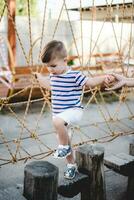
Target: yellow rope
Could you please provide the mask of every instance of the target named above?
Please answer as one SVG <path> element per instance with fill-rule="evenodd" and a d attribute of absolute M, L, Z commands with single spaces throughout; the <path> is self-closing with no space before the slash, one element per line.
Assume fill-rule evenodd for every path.
<path fill-rule="evenodd" d="M 29 0 L 27 0 L 28 16 L 29 29 L 29 33 L 30 45 L 30 49 L 32 46 L 32 36 L 31 23 L 30 9 L 30 4 Z M 33 51 L 31 54 L 31 63 L 33 67 Z M 29 61 L 30 63 L 30 60 Z M 30 66 L 31 66 L 31 65 L 30 64 Z"/>
<path fill-rule="evenodd" d="M 17 30 L 16 25 L 14 21 L 12 16 L 11 16 L 9 7 L 8 6 L 8 1 L 7 0 L 3 0 L 5 1 L 5 4 L 7 8 L 8 16 L 11 20 L 15 30 L 19 43 L 22 50 L 24 56 L 27 63 L 28 65 L 29 63 L 29 62 L 26 54 L 22 43 L 21 39 Z"/>
<path fill-rule="evenodd" d="M 39 51 L 38 62 L 38 64 L 40 60 L 40 56 L 42 48 L 43 38 L 45 25 L 46 19 L 46 12 L 47 4 L 47 0 L 45 0 L 44 14 L 43 19 L 42 29 L 41 34 L 41 38 Z M 38 67 L 37 70 L 38 72 Z"/>
<path fill-rule="evenodd" d="M 68 11 L 65 0 L 63 0 L 65 8 L 67 15 L 67 17 L 69 22 L 70 28 L 74 42 L 76 50 L 79 60 L 80 66 L 81 64 L 81 62 L 79 53 L 76 41 L 75 36 L 74 34 L 72 25 L 70 19 Z"/>
<path fill-rule="evenodd" d="M 31 87 L 29 96 L 27 105 L 26 106 L 25 112 L 24 115 L 23 122 L 21 123 L 24 123 L 26 119 L 26 115 L 27 115 L 30 104 L 30 100 L 32 95 L 32 89 L 34 88 Z M 24 127 L 24 125 L 21 129 L 20 136 L 19 137 L 19 141 L 20 141 L 23 133 Z M 17 151 L 18 153 L 20 143 L 17 143 L 15 156 L 17 156 Z"/>
<path fill-rule="evenodd" d="M 130 40 L 129 44 L 128 57 L 128 64 L 127 68 L 126 75 L 127 76 L 129 68 L 129 67 L 130 53 L 132 40 L 133 34 L 132 36 L 133 32 L 133 23 L 134 9 L 134 1 L 132 1 L 132 9 L 131 20 L 131 24 L 130 37 L 129 42 Z"/>
<path fill-rule="evenodd" d="M 92 48 L 92 44 L 93 30 L 93 21 L 94 15 L 93 10 L 94 12 L 94 6 L 95 0 L 92 0 L 92 14 L 91 27 L 90 36 L 91 40 L 90 38 L 90 44 L 89 55 L 89 59 L 88 60 L 89 64 L 88 67 L 90 65 L 91 57 Z M 88 68 L 88 75 L 90 73 Z"/>
<path fill-rule="evenodd" d="M 13 154 L 11 150 L 5 137 L 1 129 L 0 130 L 0 135 L 2 139 L 3 143 L 7 149 L 11 157 L 13 157 Z"/>
<path fill-rule="evenodd" d="M 53 36 L 52 34 L 52 39 L 54 39 L 55 34 L 57 30 L 58 26 L 61 16 L 64 6 L 64 1 L 61 8 L 58 18 L 58 19 L 55 26 Z"/>

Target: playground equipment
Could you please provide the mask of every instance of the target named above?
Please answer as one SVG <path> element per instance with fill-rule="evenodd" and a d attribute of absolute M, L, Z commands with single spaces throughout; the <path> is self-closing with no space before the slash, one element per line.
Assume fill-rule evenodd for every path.
<path fill-rule="evenodd" d="M 51 148 L 42 141 L 41 136 L 38 132 L 38 126 L 42 115 L 47 104 L 51 109 L 50 94 L 36 83 L 32 73 L 39 70 L 46 75 L 47 72 L 39 62 L 34 65 L 33 58 L 33 49 L 37 48 L 36 43 L 39 42 L 38 54 L 37 58 L 38 60 L 41 51 L 44 37 L 45 37 L 44 30 L 46 19 L 46 13 L 47 1 L 45 1 L 44 8 L 44 12 L 41 29 L 41 34 L 37 39 L 33 40 L 32 34 L 30 2 L 29 0 L 27 2 L 29 38 L 27 39 L 30 43 L 30 47 L 27 54 L 25 49 L 17 27 L 15 21 L 14 7 L 11 9 L 11 1 L 6 0 L 1 13 L 0 23 L 6 8 L 7 12 L 8 20 L 8 28 L 11 28 L 8 32 L 8 40 L 3 40 L 3 35 L 0 44 L 1 49 L 0 51 L 2 59 L 4 63 L 3 67 L 1 69 L 0 77 L 1 81 L 0 88 L 0 109 L 7 108 L 12 115 L 17 121 L 16 123 L 19 123 L 20 127 L 17 137 L 12 140 L 7 139 L 4 134 L 5 130 L 1 128 L 0 133 L 1 143 L 8 153 L 8 158 L 4 154 L 0 157 L 1 165 L 18 162 L 18 161 L 23 160 L 27 161 L 29 159 L 38 157 L 42 155 L 42 157 L 52 155 L 53 149 Z M 93 28 L 94 18 L 92 19 L 91 28 L 89 31 L 91 36 L 89 43 L 93 43 L 94 44 L 90 45 L 89 53 L 87 55 L 88 59 L 86 59 L 87 65 L 83 66 L 82 62 L 84 54 L 83 51 L 83 44 L 82 13 L 82 9 L 80 9 L 80 26 L 81 52 L 78 48 L 77 42 L 67 8 L 66 1 L 64 0 L 58 18 L 54 27 L 54 31 L 49 39 L 54 39 L 61 17 L 61 14 L 64 9 L 66 13 L 73 42 L 73 44 L 77 54 L 75 55 L 72 53 L 68 59 L 70 60 L 74 58 L 80 60 L 79 68 L 84 73 L 86 72 L 88 76 L 93 76 L 91 69 L 100 71 L 101 75 L 103 73 L 107 63 L 105 62 L 107 57 L 118 57 L 118 61 L 122 60 L 122 50 L 121 46 L 123 30 L 123 21 L 121 21 L 122 24 L 120 34 L 120 39 L 118 42 L 112 19 L 109 18 L 115 38 L 115 45 L 118 47 L 117 50 L 110 53 L 98 52 L 94 52 L 95 47 L 98 46 L 98 42 L 102 32 L 106 19 L 102 24 L 98 33 L 95 41 L 93 42 Z M 119 128 L 119 131 L 114 131 L 109 124 L 116 121 L 120 127 L 120 123 L 124 124 L 118 117 L 122 105 L 125 105 L 128 111 L 127 119 L 133 123 L 134 114 L 130 107 L 126 101 L 128 94 L 128 87 L 123 87 L 119 93 L 115 91 L 105 93 L 110 96 L 113 95 L 118 99 L 118 104 L 115 110 L 110 111 L 107 106 L 103 91 L 98 88 L 94 88 L 93 90 L 89 90 L 90 94 L 84 109 L 86 109 L 93 99 L 101 116 L 103 121 L 106 125 L 107 130 L 103 129 L 101 130 L 106 134 L 106 138 L 101 138 L 93 139 L 88 136 L 79 129 L 75 128 L 80 131 L 80 139 L 83 135 L 86 139 L 82 141 L 83 143 L 95 141 L 99 142 L 112 140 L 123 135 L 133 134 L 133 129 L 127 125 L 122 125 L 129 129 L 125 131 Z M 41 109 L 37 121 L 36 119 L 35 127 L 29 128 L 26 121 L 28 116 L 29 109 L 33 101 L 42 101 L 43 105 Z M 45 150 L 32 155 L 23 148 L 22 142 L 24 138 L 23 132 L 27 132 L 30 140 L 38 145 L 42 145 Z M 25 66 L 17 67 L 15 61 L 15 55 L 14 51 L 16 42 L 15 39 L 11 39 L 11 35 L 17 38 L 19 46 L 19 51 L 21 51 L 24 57 L 26 64 Z M 18 105 L 26 104 L 24 116 L 21 119 L 12 107 Z M 132 48 L 133 41 L 132 36 L 132 22 L 131 20 L 130 29 L 130 41 L 128 51 L 126 55 L 129 59 L 130 52 Z M 40 92 L 41 98 L 32 99 L 33 91 L 36 87 L 38 92 Z M 96 66 L 89 66 L 89 64 L 92 56 L 98 62 Z M 94 124 L 88 124 L 89 127 L 93 126 L 100 131 L 99 121 Z M 107 5 L 107 15 L 109 15 L 112 7 L 112 3 Z M 21 97 L 17 103 L 10 102 L 11 98 Z M 9 63 L 7 53 L 5 57 L 5 48 L 9 53 Z M 130 67 L 128 64 L 128 68 L 124 72 L 126 76 Z M 26 101 L 22 101 L 22 97 L 26 96 L 27 92 L 27 97 Z M 101 100 L 102 104 L 100 104 L 97 98 L 97 94 Z M 122 66 L 123 62 L 119 67 L 120 71 L 123 72 Z M 122 11 L 126 10 L 124 1 Z M 122 13 L 122 19 L 126 18 L 123 11 Z M 10 141 L 13 146 L 13 152 L 11 146 L 9 145 Z M 80 145 L 82 142 L 77 142 L 76 146 Z M 133 88 L 129 91 L 133 94 Z M 15 7 L 15 1 L 12 2 Z M 7 41 L 11 44 L 9 46 Z"/>

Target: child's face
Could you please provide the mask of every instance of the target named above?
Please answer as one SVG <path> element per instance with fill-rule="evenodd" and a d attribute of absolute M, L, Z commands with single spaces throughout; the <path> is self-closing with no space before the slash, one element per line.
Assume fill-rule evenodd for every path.
<path fill-rule="evenodd" d="M 66 59 L 56 59 L 52 61 L 51 60 L 48 64 L 47 62 L 47 68 L 50 73 L 53 74 L 57 75 L 60 74 L 64 73 L 67 69 L 67 63 Z"/>

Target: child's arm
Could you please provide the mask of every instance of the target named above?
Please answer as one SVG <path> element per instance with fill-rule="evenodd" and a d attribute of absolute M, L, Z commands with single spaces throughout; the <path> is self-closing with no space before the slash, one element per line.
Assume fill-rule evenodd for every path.
<path fill-rule="evenodd" d="M 134 78 L 127 78 L 126 83 L 127 86 L 132 87 L 134 86 Z"/>
<path fill-rule="evenodd" d="M 117 74 L 113 73 L 112 75 L 115 77 L 116 81 L 112 87 L 108 88 L 105 89 L 108 90 L 113 90 L 118 89 L 124 86 L 133 87 L 134 85 L 134 78 L 128 78 L 122 75 Z"/>
<path fill-rule="evenodd" d="M 108 84 L 114 81 L 114 77 L 111 75 L 102 75 L 104 76 L 99 76 L 91 78 L 88 78 L 88 79 L 85 84 L 86 87 L 91 87 L 92 88 L 96 86 L 104 84 Z"/>
<path fill-rule="evenodd" d="M 46 77 L 39 73 L 34 73 L 34 74 L 38 81 L 41 86 L 41 87 L 45 88 L 49 90 L 51 90 L 50 82 L 50 78 L 48 77 Z"/>

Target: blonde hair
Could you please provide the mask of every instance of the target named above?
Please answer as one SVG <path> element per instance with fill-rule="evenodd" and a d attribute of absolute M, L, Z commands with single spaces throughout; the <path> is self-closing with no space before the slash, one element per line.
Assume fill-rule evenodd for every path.
<path fill-rule="evenodd" d="M 61 59 L 65 59 L 63 58 L 67 57 L 67 53 L 66 49 L 64 45 L 61 41 L 54 40 L 50 42 L 44 47 L 44 48 L 41 53 L 41 56 L 40 56 L 43 63 L 47 63 L 51 61 L 52 60 L 57 59 L 55 58 Z"/>

